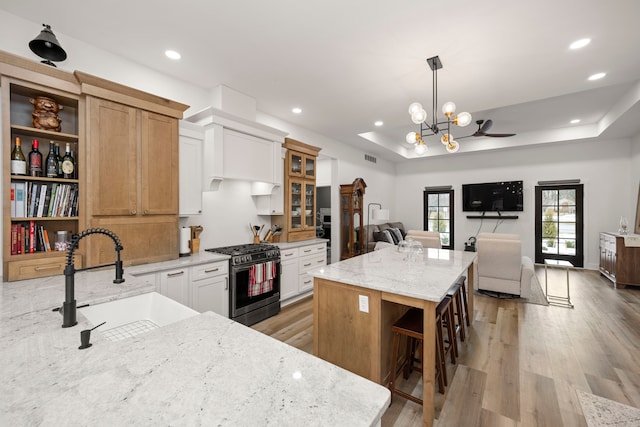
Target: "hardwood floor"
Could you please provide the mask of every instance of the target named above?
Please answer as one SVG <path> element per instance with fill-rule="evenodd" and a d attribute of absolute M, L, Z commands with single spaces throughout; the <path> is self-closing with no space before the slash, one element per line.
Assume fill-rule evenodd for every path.
<path fill-rule="evenodd" d="M 495 426 L 587 426 L 575 390 L 581 390 L 631 406 L 640 407 L 640 288 L 613 289 L 612 283 L 592 271 L 571 271 L 571 298 L 576 309 L 539 305 L 481 296 L 475 297 L 475 319 L 466 342 L 462 345 L 457 365 L 448 365 L 449 384 L 444 395 L 436 393 L 435 402 L 438 426 Z M 311 354 L 313 345 L 313 306 L 310 297 L 283 309 L 280 314 L 253 326 L 253 328 Z M 422 406 L 396 396 L 382 420 L 382 426 L 421 426 Z M 565 285 L 565 270 L 549 269 L 549 292 L 561 296 Z M 419 396 L 422 390 L 421 377 L 415 373 L 400 386 Z M 544 288 L 544 269 L 536 268 L 537 277 Z"/>

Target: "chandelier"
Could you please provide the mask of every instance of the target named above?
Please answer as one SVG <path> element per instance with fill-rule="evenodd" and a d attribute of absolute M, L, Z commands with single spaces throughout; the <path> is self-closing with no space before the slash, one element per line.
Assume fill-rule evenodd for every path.
<path fill-rule="evenodd" d="M 463 112 L 455 116 L 456 105 L 452 102 L 447 102 L 443 105 L 442 111 L 447 120 L 438 121 L 437 112 L 437 70 L 442 68 L 442 64 L 438 56 L 435 56 L 426 60 L 432 71 L 433 75 L 432 80 L 433 89 L 432 112 L 432 120 L 431 124 L 427 123 L 427 113 L 421 104 L 417 102 L 412 103 L 409 107 L 409 113 L 413 122 L 420 125 L 420 132 L 409 132 L 406 137 L 406 141 L 411 144 L 415 144 L 414 150 L 417 155 L 422 155 L 426 153 L 427 147 L 423 139 L 424 137 L 434 135 L 436 136 L 441 135 L 440 142 L 446 146 L 447 153 L 456 153 L 459 149 L 459 143 L 455 141 L 451 132 L 451 124 L 461 127 L 467 126 L 472 120 L 471 114 L 467 112 Z"/>

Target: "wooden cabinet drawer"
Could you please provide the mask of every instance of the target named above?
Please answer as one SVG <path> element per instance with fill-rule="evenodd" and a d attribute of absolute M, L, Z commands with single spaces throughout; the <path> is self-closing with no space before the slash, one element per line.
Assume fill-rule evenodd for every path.
<path fill-rule="evenodd" d="M 63 275 L 66 262 L 66 252 L 60 252 L 59 256 L 46 257 L 46 258 L 29 259 L 14 261 L 7 262 L 7 281 L 13 281 L 57 275 Z M 78 269 L 82 267 L 82 256 L 78 254 L 74 254 L 74 266 Z"/>
<path fill-rule="evenodd" d="M 194 266 L 191 271 L 191 280 L 194 281 L 217 276 L 224 275 L 228 275 L 228 262 L 224 261 Z"/>

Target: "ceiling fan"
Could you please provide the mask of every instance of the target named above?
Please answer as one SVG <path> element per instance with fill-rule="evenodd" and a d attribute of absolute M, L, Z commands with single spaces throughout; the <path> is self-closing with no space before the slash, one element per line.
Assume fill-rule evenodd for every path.
<path fill-rule="evenodd" d="M 493 122 L 489 119 L 485 121 L 486 120 L 476 120 L 476 124 L 478 125 L 478 130 L 472 134 L 464 137 L 458 138 L 459 139 L 469 137 L 510 137 L 516 135 L 512 133 L 510 134 L 486 133 L 492 126 Z"/>

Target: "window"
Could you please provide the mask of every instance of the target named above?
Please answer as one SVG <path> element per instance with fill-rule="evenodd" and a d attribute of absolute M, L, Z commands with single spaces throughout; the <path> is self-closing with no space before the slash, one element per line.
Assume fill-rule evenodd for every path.
<path fill-rule="evenodd" d="M 441 246 L 446 249 L 453 249 L 454 242 L 453 221 L 454 221 L 453 190 L 431 190 L 427 188 L 424 192 L 424 230 L 429 231 L 436 231 L 440 233 Z"/>
<path fill-rule="evenodd" d="M 536 204 L 535 235 L 535 253 L 536 263 L 543 263 L 545 259 L 567 260 L 577 267 L 583 267 L 583 184 L 571 185 L 536 186 L 535 191 Z"/>

